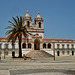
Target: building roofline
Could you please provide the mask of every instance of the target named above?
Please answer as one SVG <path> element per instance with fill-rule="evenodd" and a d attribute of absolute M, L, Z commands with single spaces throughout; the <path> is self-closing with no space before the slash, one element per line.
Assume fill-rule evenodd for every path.
<path fill-rule="evenodd" d="M 74 41 L 71 39 L 42 39 L 45 41 L 49 41 L 53 40 L 58 41 Z"/>
<path fill-rule="evenodd" d="M 58 41 L 75 41 L 75 40 L 69 39 L 42 39 L 45 41 L 49 41 L 53 40 Z M 8 38 L 0 38 L 0 42 L 2 39 L 8 40 Z M 22 40 L 26 40 L 25 38 L 22 38 Z M 28 39 L 28 40 L 32 40 L 33 39 Z"/>

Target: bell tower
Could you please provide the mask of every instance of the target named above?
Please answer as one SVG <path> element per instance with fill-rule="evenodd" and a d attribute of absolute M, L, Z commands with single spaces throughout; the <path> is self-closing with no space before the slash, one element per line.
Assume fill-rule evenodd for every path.
<path fill-rule="evenodd" d="M 40 16 L 39 11 L 38 12 L 38 13 L 35 19 L 34 18 L 34 23 L 32 23 L 32 18 L 29 14 L 27 9 L 27 12 L 25 16 L 23 18 L 23 25 L 27 25 L 28 26 L 27 29 L 28 32 L 35 36 L 37 34 L 42 37 L 43 40 L 44 38 L 44 33 L 43 20 L 44 22 L 43 17 Z M 32 39 L 32 36 L 30 35 L 29 34 L 28 38 Z M 29 28 L 28 29 L 28 27 L 29 27 Z M 30 28 L 31 27 L 33 28 Z"/>
<path fill-rule="evenodd" d="M 43 29 L 43 21 L 44 21 L 42 16 L 42 19 L 39 13 L 39 10 L 38 13 L 35 19 L 34 20 L 34 24 L 36 24 L 36 27 L 39 29 Z"/>
<path fill-rule="evenodd" d="M 28 9 L 27 12 L 25 16 L 23 18 L 23 25 L 27 25 L 29 28 L 32 24 L 32 18 L 28 13 Z"/>

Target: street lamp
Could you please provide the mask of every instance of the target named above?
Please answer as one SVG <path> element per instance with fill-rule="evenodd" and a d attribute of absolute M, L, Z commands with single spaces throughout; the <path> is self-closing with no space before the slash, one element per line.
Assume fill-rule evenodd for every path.
<path fill-rule="evenodd" d="M 6 48 L 4 48 L 4 60 L 5 58 L 5 54 Z"/>
<path fill-rule="evenodd" d="M 53 42 L 53 50 L 54 60 L 55 62 L 55 42 Z"/>

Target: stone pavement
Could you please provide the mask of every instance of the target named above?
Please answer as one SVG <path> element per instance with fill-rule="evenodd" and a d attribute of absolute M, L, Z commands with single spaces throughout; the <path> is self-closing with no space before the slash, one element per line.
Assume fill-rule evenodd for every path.
<path fill-rule="evenodd" d="M 75 59 L 74 61 L 75 57 L 75 56 L 73 57 L 63 57 L 65 58 L 63 61 L 62 57 L 58 58 L 60 57 L 56 57 L 56 61 L 49 59 L 36 59 L 23 61 L 19 61 L 13 60 L 15 61 L 12 60 L 2 59 L 0 63 L 0 75 L 75 75 Z M 64 60 L 67 59 L 69 60 Z"/>

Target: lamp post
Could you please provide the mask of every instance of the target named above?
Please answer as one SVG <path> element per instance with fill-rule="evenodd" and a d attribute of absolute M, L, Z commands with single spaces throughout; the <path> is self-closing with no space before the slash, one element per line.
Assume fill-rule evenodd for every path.
<path fill-rule="evenodd" d="M 12 56 L 15 57 L 15 50 L 14 52 L 15 48 L 15 44 L 12 44 L 12 46 L 13 52 L 11 53 L 13 53 Z"/>
<path fill-rule="evenodd" d="M 55 62 L 55 42 L 53 42 L 53 50 L 54 60 Z"/>
<path fill-rule="evenodd" d="M 5 58 L 5 52 L 6 48 L 4 48 L 4 60 Z"/>
<path fill-rule="evenodd" d="M 0 62 L 1 60 L 1 51 L 0 53 Z M 0 44 L 0 51 L 1 49 L 1 45 L 3 44 Z"/>
<path fill-rule="evenodd" d="M 0 55 L 0 62 L 1 60 L 1 53 Z"/>

